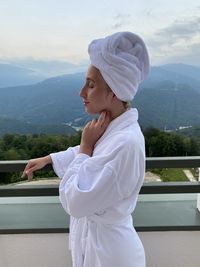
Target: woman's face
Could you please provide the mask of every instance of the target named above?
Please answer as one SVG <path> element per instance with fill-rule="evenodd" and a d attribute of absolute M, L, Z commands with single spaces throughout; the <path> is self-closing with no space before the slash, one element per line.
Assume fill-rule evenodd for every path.
<path fill-rule="evenodd" d="M 113 93 L 108 87 L 99 70 L 93 66 L 91 65 L 88 70 L 84 87 L 80 90 L 80 95 L 83 99 L 86 111 L 90 114 L 102 113 L 101 112 L 109 109 L 112 103 Z"/>

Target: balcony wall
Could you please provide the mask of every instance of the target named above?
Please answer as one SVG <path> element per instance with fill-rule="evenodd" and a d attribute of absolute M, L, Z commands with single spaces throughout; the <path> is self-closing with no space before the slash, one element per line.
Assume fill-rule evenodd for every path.
<path fill-rule="evenodd" d="M 52 234 L 20 234 L 0 235 L 0 267 L 72 267 L 70 252 L 68 250 L 68 234 L 59 233 L 55 234 L 51 233 Z M 200 244 L 200 232 L 183 231 L 177 232 L 138 232 L 145 248 L 147 261 L 147 267 L 198 267 L 200 260 L 199 248 Z"/>
<path fill-rule="evenodd" d="M 8 186 L 0 187 L 0 267 L 60 267 L 72 266 L 71 261 L 71 257 L 68 248 L 69 219 L 62 209 L 58 199 L 58 188 L 55 186 Z M 145 184 L 141 190 L 137 207 L 133 216 L 134 224 L 143 243 L 146 253 L 147 267 L 199 267 L 200 255 L 199 251 L 200 243 L 200 214 L 197 208 L 197 195 L 200 191 L 200 185 L 198 181 L 193 183 L 167 183 Z M 165 161 L 161 160 L 150 159 L 147 165 L 161 167 L 165 166 L 170 167 L 178 167 L 200 166 L 200 158 L 185 159 L 180 164 L 180 160 L 170 159 Z M 16 168 L 23 169 L 23 162 L 13 164 L 4 162 L 0 167 L 0 171 L 7 169 L 12 170 Z"/>
<path fill-rule="evenodd" d="M 70 253 L 68 249 L 68 234 L 60 233 L 39 234 L 35 233 L 33 234 L 10 234 L 0 235 L 0 267 L 65 267 L 72 266 Z"/>

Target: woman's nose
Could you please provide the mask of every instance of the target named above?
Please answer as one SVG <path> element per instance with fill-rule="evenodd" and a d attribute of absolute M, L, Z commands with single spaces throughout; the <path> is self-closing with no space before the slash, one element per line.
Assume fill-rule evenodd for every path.
<path fill-rule="evenodd" d="M 84 98 L 86 94 L 86 90 L 83 89 L 85 89 L 85 85 L 80 91 L 79 93 L 80 97 L 83 97 Z"/>

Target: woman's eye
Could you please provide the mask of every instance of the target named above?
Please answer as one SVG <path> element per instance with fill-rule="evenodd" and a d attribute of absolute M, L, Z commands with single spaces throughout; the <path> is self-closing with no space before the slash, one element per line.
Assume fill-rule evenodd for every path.
<path fill-rule="evenodd" d="M 94 87 L 94 84 L 93 83 L 89 83 L 89 87 L 92 88 Z"/>

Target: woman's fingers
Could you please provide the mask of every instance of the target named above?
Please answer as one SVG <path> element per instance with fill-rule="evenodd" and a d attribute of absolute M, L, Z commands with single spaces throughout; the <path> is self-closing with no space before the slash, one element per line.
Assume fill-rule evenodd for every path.
<path fill-rule="evenodd" d="M 32 180 L 33 176 L 33 172 L 39 169 L 37 168 L 39 167 L 35 166 L 29 169 L 25 172 L 27 177 L 28 177 L 28 180 Z"/>
<path fill-rule="evenodd" d="M 110 113 L 108 112 L 106 113 L 105 122 L 108 127 L 109 122 L 110 124 L 111 118 Z"/>
<path fill-rule="evenodd" d="M 101 112 L 101 113 L 99 117 L 98 121 L 101 122 L 105 119 L 106 113 L 106 111 L 105 111 Z"/>
<path fill-rule="evenodd" d="M 98 140 L 104 133 L 110 122 L 110 113 L 106 111 L 102 111 L 98 119 L 94 119 L 85 126 L 83 130 L 81 138 L 80 151 L 82 153 L 89 154 L 87 155 L 91 156 L 95 145 Z"/>
<path fill-rule="evenodd" d="M 97 119 L 94 119 L 92 120 L 90 125 L 93 126 L 95 126 L 97 122 Z"/>
<path fill-rule="evenodd" d="M 99 128 L 102 128 L 105 120 L 106 115 L 106 111 L 105 111 L 101 112 L 101 113 L 97 121 L 97 125 L 101 127 Z"/>
<path fill-rule="evenodd" d="M 23 172 L 21 177 L 24 178 L 26 175 L 27 177 L 27 172 L 30 167 L 31 163 L 29 161 L 25 168 Z"/>
<path fill-rule="evenodd" d="M 101 112 L 101 113 L 98 119 L 96 119 L 96 118 L 86 124 L 84 128 L 91 127 L 95 127 L 97 126 L 101 128 L 103 127 L 107 114 L 107 113 L 108 112 L 105 111 Z"/>
<path fill-rule="evenodd" d="M 33 173 L 29 173 L 28 175 L 27 173 L 27 177 L 30 182 L 33 178 Z"/>
<path fill-rule="evenodd" d="M 33 171 L 34 172 L 41 169 L 48 164 L 52 164 L 51 156 L 49 155 L 44 157 L 43 157 L 29 160 L 29 161 L 24 170 L 22 176 L 23 177 L 27 176 L 29 178 L 27 179 L 32 179 L 33 175 Z"/>
<path fill-rule="evenodd" d="M 24 170 L 22 176 L 22 178 L 26 176 L 29 178 L 27 179 L 32 179 L 33 175 L 33 172 L 39 169 L 39 167 L 36 162 L 35 163 L 32 159 L 31 161 L 29 161 Z"/>
<path fill-rule="evenodd" d="M 98 121 L 100 128 L 107 128 L 107 127 L 110 122 L 110 115 L 108 111 L 103 111 L 105 112 L 102 112 L 100 116 Z"/>

